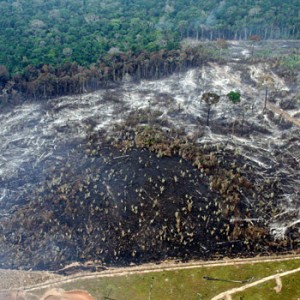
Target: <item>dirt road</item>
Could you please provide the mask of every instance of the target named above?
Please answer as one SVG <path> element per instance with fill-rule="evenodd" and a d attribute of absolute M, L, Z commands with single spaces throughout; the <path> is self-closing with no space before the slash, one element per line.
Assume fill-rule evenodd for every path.
<path fill-rule="evenodd" d="M 249 288 L 256 286 L 260 284 L 271 280 L 275 280 L 277 285 L 274 289 L 277 291 L 275 292 L 280 292 L 282 287 L 281 279 L 279 278 L 299 272 L 300 272 L 300 268 L 284 272 L 269 276 L 254 282 L 245 285 L 241 287 L 231 289 L 221 293 L 218 295 L 212 298 L 211 300 L 221 300 L 225 299 L 228 300 L 232 299 L 231 296 L 232 295 L 236 293 L 244 291 Z"/>
<path fill-rule="evenodd" d="M 42 283 L 27 285 L 19 286 L 18 288 L 24 291 L 29 292 L 38 290 L 43 289 L 52 288 L 62 284 L 71 283 L 79 280 L 86 279 L 91 279 L 108 277 L 123 276 L 137 274 L 143 274 L 155 272 L 162 272 L 172 270 L 182 270 L 186 269 L 214 267 L 221 266 L 236 265 L 240 265 L 252 263 L 256 263 L 280 261 L 284 261 L 294 259 L 300 261 L 300 254 L 295 254 L 293 255 L 278 256 L 262 257 L 258 257 L 246 259 L 226 259 L 215 261 L 195 261 L 187 263 L 178 263 L 174 261 L 167 261 L 160 264 L 149 264 L 138 266 L 134 266 L 122 268 L 110 268 L 106 270 L 100 272 L 92 273 L 83 273 L 70 276 L 66 277 L 61 276 L 52 278 Z M 8 289 L 1 289 L 0 293 L 5 291 Z"/>

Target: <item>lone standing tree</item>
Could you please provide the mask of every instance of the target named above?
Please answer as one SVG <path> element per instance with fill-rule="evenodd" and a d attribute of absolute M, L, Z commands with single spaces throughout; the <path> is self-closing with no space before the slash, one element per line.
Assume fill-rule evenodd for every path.
<path fill-rule="evenodd" d="M 251 42 L 251 54 L 252 58 L 254 54 L 254 45 L 260 41 L 261 41 L 261 37 L 258 35 L 251 35 L 249 38 L 249 39 Z"/>
<path fill-rule="evenodd" d="M 204 100 L 208 106 L 207 117 L 206 125 L 209 126 L 209 125 L 211 110 L 212 105 L 216 105 L 219 101 L 220 100 L 220 96 L 214 93 L 208 92 L 203 94 L 201 100 Z"/>
<path fill-rule="evenodd" d="M 229 100 L 234 104 L 240 103 L 241 99 L 241 95 L 239 91 L 231 91 L 226 95 Z M 235 120 L 232 125 L 232 137 L 234 134 L 234 128 L 236 121 L 237 120 Z"/>
<path fill-rule="evenodd" d="M 265 111 L 267 107 L 268 97 L 269 90 L 274 88 L 275 86 L 275 81 L 273 77 L 269 75 L 264 75 L 260 78 L 259 87 L 265 89 L 265 93 L 264 104 L 263 111 Z"/>

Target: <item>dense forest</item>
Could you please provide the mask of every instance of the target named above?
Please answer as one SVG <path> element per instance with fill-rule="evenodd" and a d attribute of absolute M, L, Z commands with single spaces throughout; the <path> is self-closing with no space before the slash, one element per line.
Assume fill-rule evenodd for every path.
<path fill-rule="evenodd" d="M 155 53 L 163 59 L 169 57 L 168 65 L 172 65 L 176 56 L 183 56 L 179 53 L 165 54 L 170 51 L 178 51 L 181 39 L 190 38 L 201 40 L 230 39 L 249 39 L 252 35 L 264 39 L 300 38 L 300 4 L 298 0 L 283 1 L 275 0 L 228 0 L 224 1 L 216 0 L 205 1 L 201 0 L 106 0 L 102 1 L 94 0 L 15 0 L 0 0 L 0 88 L 4 94 L 9 94 L 12 89 L 32 96 L 43 95 L 51 96 L 63 93 L 85 91 L 84 82 L 92 83 L 88 78 L 102 76 L 106 81 L 109 77 L 116 78 L 115 63 L 126 63 L 128 68 L 123 68 L 121 72 L 139 71 L 147 67 L 139 65 L 134 58 L 142 59 L 143 55 L 150 60 L 151 53 Z M 81 82 L 81 87 L 70 88 L 75 83 L 68 78 L 80 73 L 86 73 L 75 80 Z M 151 75 L 158 76 L 157 61 L 152 67 Z M 57 82 L 47 89 L 45 80 Z M 60 84 L 57 78 L 64 78 Z M 174 65 L 167 69 L 175 69 Z M 183 55 L 190 59 L 187 53 Z"/>

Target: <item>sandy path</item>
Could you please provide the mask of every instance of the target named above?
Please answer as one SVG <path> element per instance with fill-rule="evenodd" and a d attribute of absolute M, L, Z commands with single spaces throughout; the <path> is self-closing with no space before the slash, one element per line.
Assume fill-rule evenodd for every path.
<path fill-rule="evenodd" d="M 294 254 L 296 255 L 276 256 L 264 257 L 260 257 L 245 259 L 227 259 L 216 261 L 195 261 L 188 263 L 176 263 L 173 261 L 168 262 L 164 262 L 158 265 L 156 264 L 148 264 L 139 266 L 135 266 L 122 268 L 111 268 L 107 270 L 95 273 L 83 273 L 70 276 L 66 277 L 51 279 L 46 282 L 40 283 L 34 285 L 30 285 L 23 287 L 18 287 L 22 290 L 28 292 L 34 291 L 42 289 L 52 288 L 59 285 L 75 282 L 84 279 L 92 279 L 110 277 L 131 275 L 138 274 L 143 274 L 155 272 L 160 272 L 176 270 L 180 270 L 197 268 L 201 268 L 235 265 L 240 265 L 252 263 L 272 262 L 279 261 L 284 261 L 293 259 L 296 260 L 300 260 L 300 254 Z M 0 292 L 8 291 L 7 290 L 0 290 Z"/>
<path fill-rule="evenodd" d="M 278 287 L 279 284 L 280 288 L 273 288 L 277 291 L 280 292 L 282 286 L 281 281 L 279 278 L 289 275 L 299 272 L 300 272 L 300 267 L 296 269 L 284 272 L 269 276 L 254 282 L 250 283 L 238 288 L 234 288 L 221 293 L 218 295 L 212 298 L 211 300 L 220 300 L 224 299 L 228 300 L 232 299 L 231 296 L 232 295 L 236 293 L 244 291 L 249 288 L 256 286 L 260 284 L 271 280 L 275 280 Z"/>

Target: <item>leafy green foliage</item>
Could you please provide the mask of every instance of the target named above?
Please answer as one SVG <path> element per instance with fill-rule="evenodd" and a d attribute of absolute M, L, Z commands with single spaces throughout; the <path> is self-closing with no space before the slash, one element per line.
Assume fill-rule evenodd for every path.
<path fill-rule="evenodd" d="M 299 70 L 300 68 L 300 54 L 293 54 L 295 55 L 290 55 L 285 57 L 281 60 L 281 64 L 285 67 L 290 71 L 293 73 L 297 70 Z"/>
<path fill-rule="evenodd" d="M 240 92 L 236 91 L 230 91 L 227 95 L 227 96 L 229 99 L 230 100 L 235 104 L 240 102 L 241 101 L 240 97 L 241 99 L 241 95 Z"/>
<path fill-rule="evenodd" d="M 300 33 L 299 6 L 299 0 L 282 1 L 276 0 L 257 1 L 219 0 L 202 1 L 190 0 L 165 1 L 161 0 L 67 0 L 63 1 L 53 0 L 44 1 L 38 0 L 21 0 L 17 1 L 0 0 L 0 65 L 5 65 L 8 70 L 13 73 L 23 72 L 29 64 L 37 67 L 41 64 L 61 65 L 67 62 L 75 62 L 83 66 L 87 66 L 98 61 L 102 57 L 112 48 L 117 48 L 121 51 L 147 51 L 170 50 L 178 48 L 180 40 L 189 37 L 200 39 L 215 39 L 219 38 L 228 39 L 246 39 L 251 35 L 260 35 L 263 39 L 270 38 L 299 37 Z"/>

